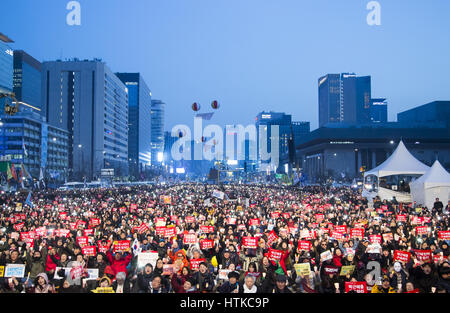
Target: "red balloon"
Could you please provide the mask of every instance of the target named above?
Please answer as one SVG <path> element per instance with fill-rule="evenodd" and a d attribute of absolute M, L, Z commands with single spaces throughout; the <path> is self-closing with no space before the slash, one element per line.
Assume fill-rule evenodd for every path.
<path fill-rule="evenodd" d="M 219 104 L 217 100 L 213 100 L 215 101 L 212 101 L 211 106 L 213 109 L 218 109 L 219 108 Z"/>
<path fill-rule="evenodd" d="M 192 110 L 195 111 L 199 111 L 200 109 L 200 104 L 199 104 L 196 102 L 195 101 L 192 105 Z"/>

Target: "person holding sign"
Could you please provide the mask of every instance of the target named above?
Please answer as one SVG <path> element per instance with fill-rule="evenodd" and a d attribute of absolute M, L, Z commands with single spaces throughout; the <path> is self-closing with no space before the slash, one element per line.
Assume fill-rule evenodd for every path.
<path fill-rule="evenodd" d="M 129 253 L 125 253 L 124 257 L 123 255 L 122 257 L 122 252 L 118 251 L 115 253 L 114 258 L 110 250 L 108 250 L 106 255 L 112 269 L 115 275 L 120 272 L 122 272 L 127 273 L 127 269 L 126 269 L 132 258 L 132 255 Z"/>

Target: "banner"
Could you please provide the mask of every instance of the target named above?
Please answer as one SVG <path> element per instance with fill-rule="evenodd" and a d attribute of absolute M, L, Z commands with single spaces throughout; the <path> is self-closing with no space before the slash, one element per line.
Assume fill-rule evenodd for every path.
<path fill-rule="evenodd" d="M 270 248 L 269 247 L 268 258 L 269 260 L 278 261 L 280 261 L 283 254 L 283 251 Z"/>
<path fill-rule="evenodd" d="M 426 235 L 427 233 L 427 228 L 429 227 L 425 226 L 419 226 L 415 228 L 416 230 L 417 235 Z"/>
<path fill-rule="evenodd" d="M 381 235 L 370 235 L 369 238 L 370 243 L 375 244 L 381 244 L 382 240 L 382 239 Z"/>
<path fill-rule="evenodd" d="M 278 240 L 278 237 L 276 233 L 272 230 L 268 235 L 267 241 L 270 246 L 274 241 Z"/>
<path fill-rule="evenodd" d="M 331 231 L 331 235 L 330 238 L 332 239 L 339 240 L 343 240 L 344 238 L 344 237 L 343 233 L 336 231 Z"/>
<path fill-rule="evenodd" d="M 185 220 L 187 224 L 188 223 L 194 223 L 196 222 L 196 218 L 193 216 L 186 216 Z"/>
<path fill-rule="evenodd" d="M 83 235 L 86 236 L 92 236 L 94 233 L 94 229 L 84 229 L 83 231 Z"/>
<path fill-rule="evenodd" d="M 254 218 L 256 219 L 250 219 L 249 221 L 249 225 L 252 226 L 256 226 L 260 225 L 260 222 L 258 218 Z"/>
<path fill-rule="evenodd" d="M 94 290 L 91 291 L 94 293 L 115 293 L 112 287 L 98 287 Z"/>
<path fill-rule="evenodd" d="M 119 252 L 126 252 L 130 250 L 130 245 L 131 245 L 129 240 L 122 240 L 115 242 L 113 250 L 114 253 Z"/>
<path fill-rule="evenodd" d="M 68 229 L 56 229 L 55 235 L 57 236 L 55 237 L 68 237 L 68 236 L 70 232 L 70 230 Z"/>
<path fill-rule="evenodd" d="M 183 240 L 183 244 L 196 244 L 197 242 L 197 238 L 196 234 L 192 234 L 190 233 L 185 235 L 184 234 Z"/>
<path fill-rule="evenodd" d="M 410 252 L 403 251 L 397 250 L 394 251 L 394 256 L 393 260 L 394 262 L 397 261 L 402 262 L 405 264 L 409 262 L 411 256 Z"/>
<path fill-rule="evenodd" d="M 431 250 L 413 250 L 417 260 L 419 261 L 426 262 L 430 262 L 432 259 L 432 254 Z"/>
<path fill-rule="evenodd" d="M 200 259 L 194 259 L 190 260 L 190 264 L 191 270 L 194 270 L 199 268 L 199 264 L 206 261 L 204 260 L 206 259 L 202 258 Z"/>
<path fill-rule="evenodd" d="M 166 226 L 166 219 L 163 217 L 158 217 L 156 218 L 155 219 L 155 226 L 157 227 Z"/>
<path fill-rule="evenodd" d="M 358 238 L 362 239 L 364 236 L 364 229 L 362 228 L 354 228 L 350 229 L 350 236 L 353 240 L 353 238 Z"/>
<path fill-rule="evenodd" d="M 84 246 L 86 247 L 82 247 L 82 254 L 86 256 L 92 257 L 96 256 L 96 246 Z"/>
<path fill-rule="evenodd" d="M 298 248 L 299 250 L 310 251 L 312 245 L 311 242 L 304 240 L 300 240 L 298 244 Z"/>
<path fill-rule="evenodd" d="M 347 226 L 345 225 L 339 225 L 335 226 L 335 231 L 338 232 L 343 233 L 341 234 L 346 234 L 347 232 Z"/>
<path fill-rule="evenodd" d="M 87 246 L 89 244 L 88 241 L 88 237 L 86 236 L 78 236 L 76 239 L 77 244 L 81 247 Z"/>
<path fill-rule="evenodd" d="M 210 226 L 202 225 L 200 226 L 200 230 L 204 233 L 208 234 L 209 233 L 213 233 L 214 231 L 214 226 Z"/>
<path fill-rule="evenodd" d="M 345 293 L 347 293 L 351 291 L 355 291 L 357 293 L 367 293 L 367 284 L 364 280 L 364 282 L 345 282 Z"/>
<path fill-rule="evenodd" d="M 214 244 L 213 240 L 210 239 L 200 240 L 200 245 L 202 250 L 212 249 Z"/>
<path fill-rule="evenodd" d="M 329 250 L 322 252 L 320 255 L 320 261 L 323 262 L 329 260 L 330 260 L 334 257 L 333 256 L 330 250 Z"/>
<path fill-rule="evenodd" d="M 257 248 L 258 240 L 256 237 L 243 237 L 243 242 L 242 246 L 247 248 L 251 248 L 253 249 Z"/>
<path fill-rule="evenodd" d="M 450 240 L 450 231 L 439 231 L 438 234 L 438 238 L 442 240 Z"/>

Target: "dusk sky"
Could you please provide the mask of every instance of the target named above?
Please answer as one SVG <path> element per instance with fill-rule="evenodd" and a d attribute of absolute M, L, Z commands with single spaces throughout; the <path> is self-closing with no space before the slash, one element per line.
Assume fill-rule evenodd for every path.
<path fill-rule="evenodd" d="M 372 97 L 387 97 L 389 104 L 389 121 L 395 121 L 398 112 L 436 100 L 450 100 L 450 0 L 381 0 L 381 26 L 369 26 L 366 22 L 368 0 L 125 0 L 81 0 L 81 26 L 66 25 L 66 6 L 69 0 L 1 0 L 0 31 L 14 40 L 13 48 L 24 50 L 42 62 L 75 57 L 82 59 L 102 58 L 114 72 L 141 72 L 155 98 L 166 102 L 166 130 L 179 123 L 191 125 L 195 114 L 191 109 L 192 102 L 199 102 L 202 107 L 199 113 L 211 112 L 210 102 L 216 99 L 222 105 L 210 122 L 220 124 L 252 124 L 258 112 L 270 110 L 291 113 L 294 121 L 311 121 L 311 130 L 318 126 L 318 77 L 328 73 L 353 72 L 359 75 L 372 75 Z"/>

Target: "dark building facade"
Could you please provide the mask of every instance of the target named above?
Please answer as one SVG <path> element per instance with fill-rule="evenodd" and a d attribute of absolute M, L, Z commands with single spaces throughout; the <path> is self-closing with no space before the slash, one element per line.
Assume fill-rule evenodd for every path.
<path fill-rule="evenodd" d="M 319 128 L 329 123 L 365 123 L 370 122 L 371 118 L 370 108 L 371 100 L 371 76 L 366 76 L 358 77 L 353 73 L 343 73 L 339 74 L 328 74 L 320 78 L 318 82 L 319 100 Z"/>
<path fill-rule="evenodd" d="M 378 123 L 386 123 L 388 119 L 387 106 L 387 100 L 383 98 L 377 98 L 375 99 L 371 99 L 370 112 L 370 116 L 371 122 Z"/>
<path fill-rule="evenodd" d="M 24 51 L 20 50 L 14 50 L 14 65 L 13 88 L 17 101 L 19 101 L 19 110 L 22 111 L 26 110 L 31 111 L 41 112 L 41 73 L 42 67 L 41 63 Z"/>
<path fill-rule="evenodd" d="M 319 182 L 331 177 L 337 180 L 349 180 L 362 176 L 361 169 L 370 170 L 385 161 L 392 154 L 401 139 L 406 146 L 417 159 L 430 166 L 437 158 L 445 168 L 450 169 L 450 129 L 445 127 L 425 127 L 427 126 L 401 123 L 382 123 L 384 124 L 363 125 L 347 127 L 322 127 L 310 133 L 302 144 L 297 146 L 297 156 L 301 161 L 302 171 L 310 182 Z"/>
<path fill-rule="evenodd" d="M 429 103 L 397 114 L 397 119 L 399 122 L 410 123 L 410 122 L 421 123 L 430 125 L 434 125 L 438 122 L 443 122 L 450 128 L 450 101 L 435 101 L 430 103 Z"/>
<path fill-rule="evenodd" d="M 117 76 L 128 89 L 128 124 L 129 128 L 128 135 L 128 152 L 130 175 L 140 179 L 141 173 L 145 172 L 147 167 L 149 167 L 152 159 L 151 150 L 152 122 L 151 107 L 152 105 L 151 92 L 148 86 L 139 73 L 116 73 Z"/>

